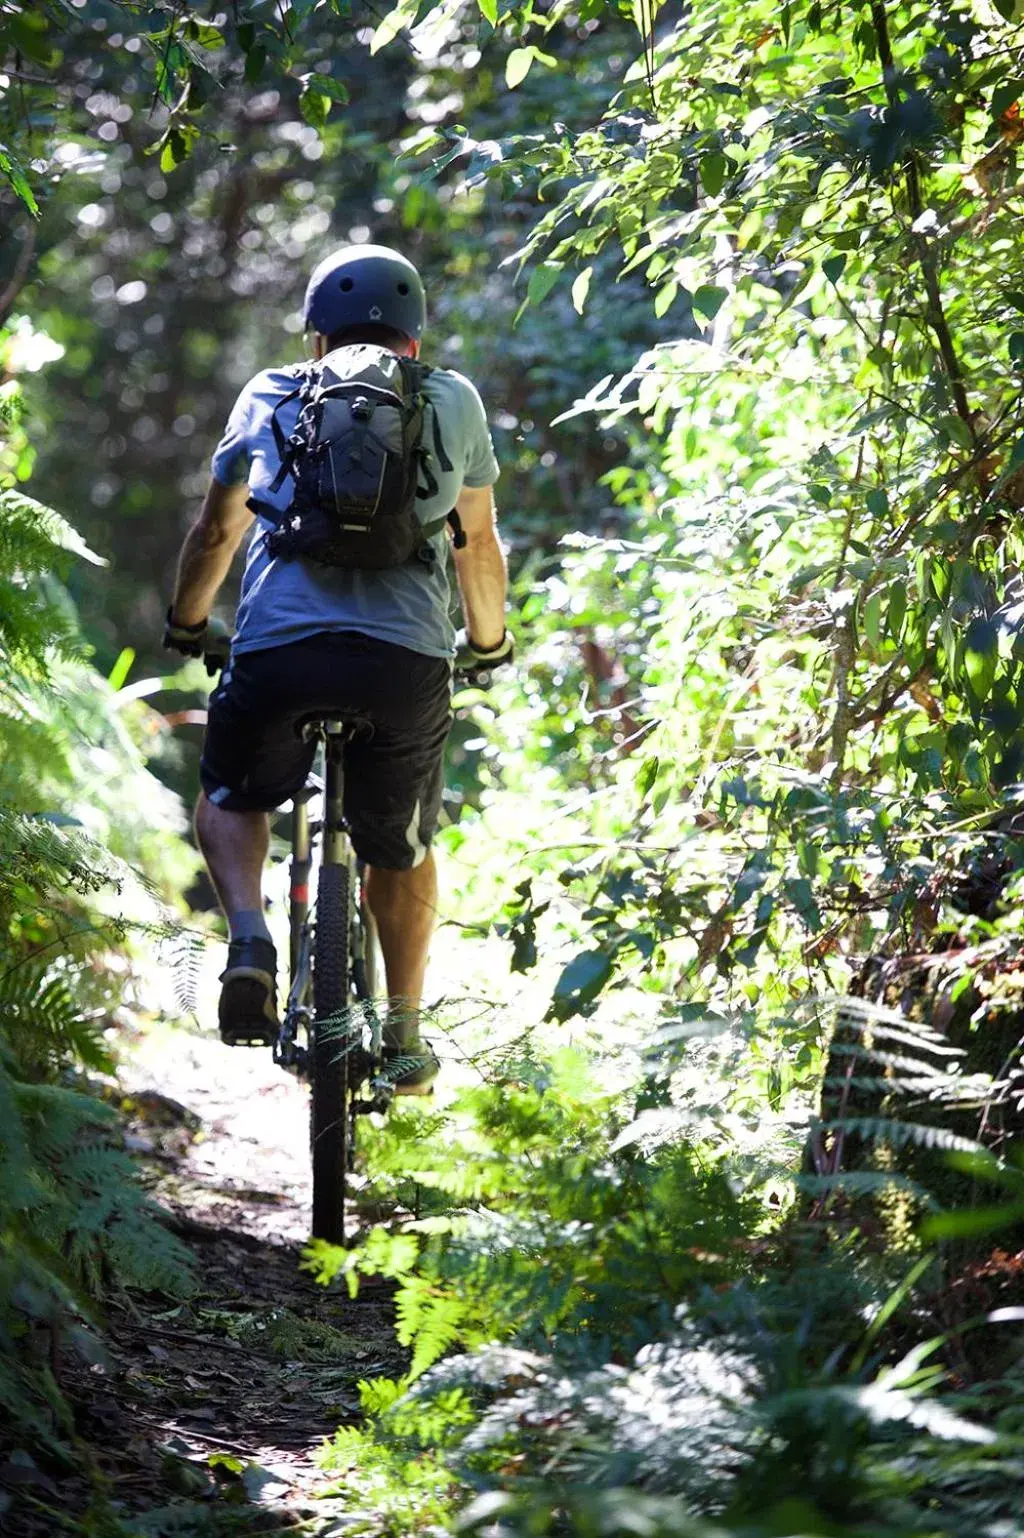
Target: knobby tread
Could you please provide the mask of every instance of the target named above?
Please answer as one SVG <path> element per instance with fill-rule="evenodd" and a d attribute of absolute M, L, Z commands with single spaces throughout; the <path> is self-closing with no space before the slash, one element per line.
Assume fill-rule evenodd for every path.
<path fill-rule="evenodd" d="M 339 1017 L 322 1027 L 329 1016 L 342 1017 L 351 1003 L 349 941 L 353 894 L 347 867 L 339 865 L 324 865 L 319 872 L 313 975 L 314 1030 L 311 1058 L 311 1141 L 313 1184 L 313 1237 L 337 1244 L 345 1243 L 345 1191 L 348 1161 L 349 1121 L 348 1117 L 349 1063 L 344 1025 Z"/>

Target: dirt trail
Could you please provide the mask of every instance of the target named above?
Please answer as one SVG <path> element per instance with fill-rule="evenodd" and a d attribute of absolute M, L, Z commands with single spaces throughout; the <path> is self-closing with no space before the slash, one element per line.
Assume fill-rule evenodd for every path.
<path fill-rule="evenodd" d="M 184 1304 L 160 1297 L 107 1307 L 107 1361 L 100 1368 L 68 1363 L 64 1378 L 117 1516 L 139 1518 L 147 1538 L 285 1531 L 303 1521 L 312 1536 L 351 1527 L 354 1515 L 322 1495 L 328 1480 L 313 1458 L 321 1440 L 358 1413 L 358 1380 L 401 1373 L 404 1361 L 393 1334 L 390 1288 L 369 1283 L 352 1302 L 342 1284 L 319 1288 L 298 1265 L 307 1234 L 309 1193 L 306 1089 L 272 1066 L 268 1052 L 229 1050 L 210 1035 L 156 1026 L 135 1038 L 121 1074 L 130 1119 L 127 1141 L 195 1261 L 197 1289 Z"/>

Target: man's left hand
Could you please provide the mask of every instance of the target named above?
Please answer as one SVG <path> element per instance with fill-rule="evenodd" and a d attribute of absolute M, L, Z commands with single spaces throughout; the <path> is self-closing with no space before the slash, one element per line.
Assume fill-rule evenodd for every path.
<path fill-rule="evenodd" d="M 467 634 L 461 634 L 457 642 L 456 669 L 462 671 L 489 671 L 513 660 L 515 651 L 513 637 L 507 629 L 503 633 L 501 640 L 494 646 L 487 648 L 482 647 Z"/>
<path fill-rule="evenodd" d="M 197 658 L 203 656 L 207 634 L 208 621 L 206 619 L 195 625 L 188 625 L 176 620 L 173 614 L 173 608 L 168 608 L 162 645 L 167 649 L 173 649 L 185 656 Z"/>

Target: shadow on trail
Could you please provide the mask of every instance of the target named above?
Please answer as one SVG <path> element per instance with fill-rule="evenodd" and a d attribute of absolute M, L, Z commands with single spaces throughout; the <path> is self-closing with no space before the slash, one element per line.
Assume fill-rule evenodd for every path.
<path fill-rule="evenodd" d="M 298 1267 L 308 1233 L 308 1116 L 306 1090 L 273 1067 L 268 1053 L 226 1049 L 209 1036 L 158 1027 L 135 1040 L 123 1072 L 126 1142 L 141 1163 L 145 1180 L 193 1257 L 195 1289 L 185 1301 L 158 1296 L 112 1300 L 106 1310 L 105 1359 L 91 1366 L 68 1362 L 63 1378 L 82 1435 L 90 1447 L 111 1514 L 146 1538 L 282 1531 L 303 1522 L 314 1535 L 340 1514 L 317 1494 L 327 1483 L 314 1458 L 321 1440 L 359 1416 L 358 1381 L 366 1377 L 401 1374 L 405 1357 L 395 1340 L 390 1285 L 365 1282 L 354 1302 L 341 1284 L 325 1290 Z"/>

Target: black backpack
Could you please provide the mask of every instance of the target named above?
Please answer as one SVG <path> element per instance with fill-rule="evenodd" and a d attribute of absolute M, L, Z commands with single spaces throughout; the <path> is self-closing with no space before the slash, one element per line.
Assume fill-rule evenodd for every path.
<path fill-rule="evenodd" d="M 379 570 L 400 566 L 415 556 L 430 565 L 436 557 L 430 538 L 451 522 L 457 547 L 464 541 L 455 511 L 422 525 L 416 513 L 417 499 L 435 495 L 438 487 L 423 440 L 428 414 L 431 420 L 433 447 L 441 469 L 453 469 L 443 445 L 436 411 L 422 389 L 431 368 L 372 344 L 346 345 L 303 367 L 297 387 L 279 401 L 270 421 L 281 463 L 271 489 L 276 492 L 290 474 L 295 486 L 293 501 L 284 512 L 253 497 L 249 507 L 276 525 L 265 539 L 270 554 L 287 559 L 298 557 L 341 569 Z M 298 397 L 301 406 L 295 427 L 287 440 L 277 420 L 282 406 Z"/>

